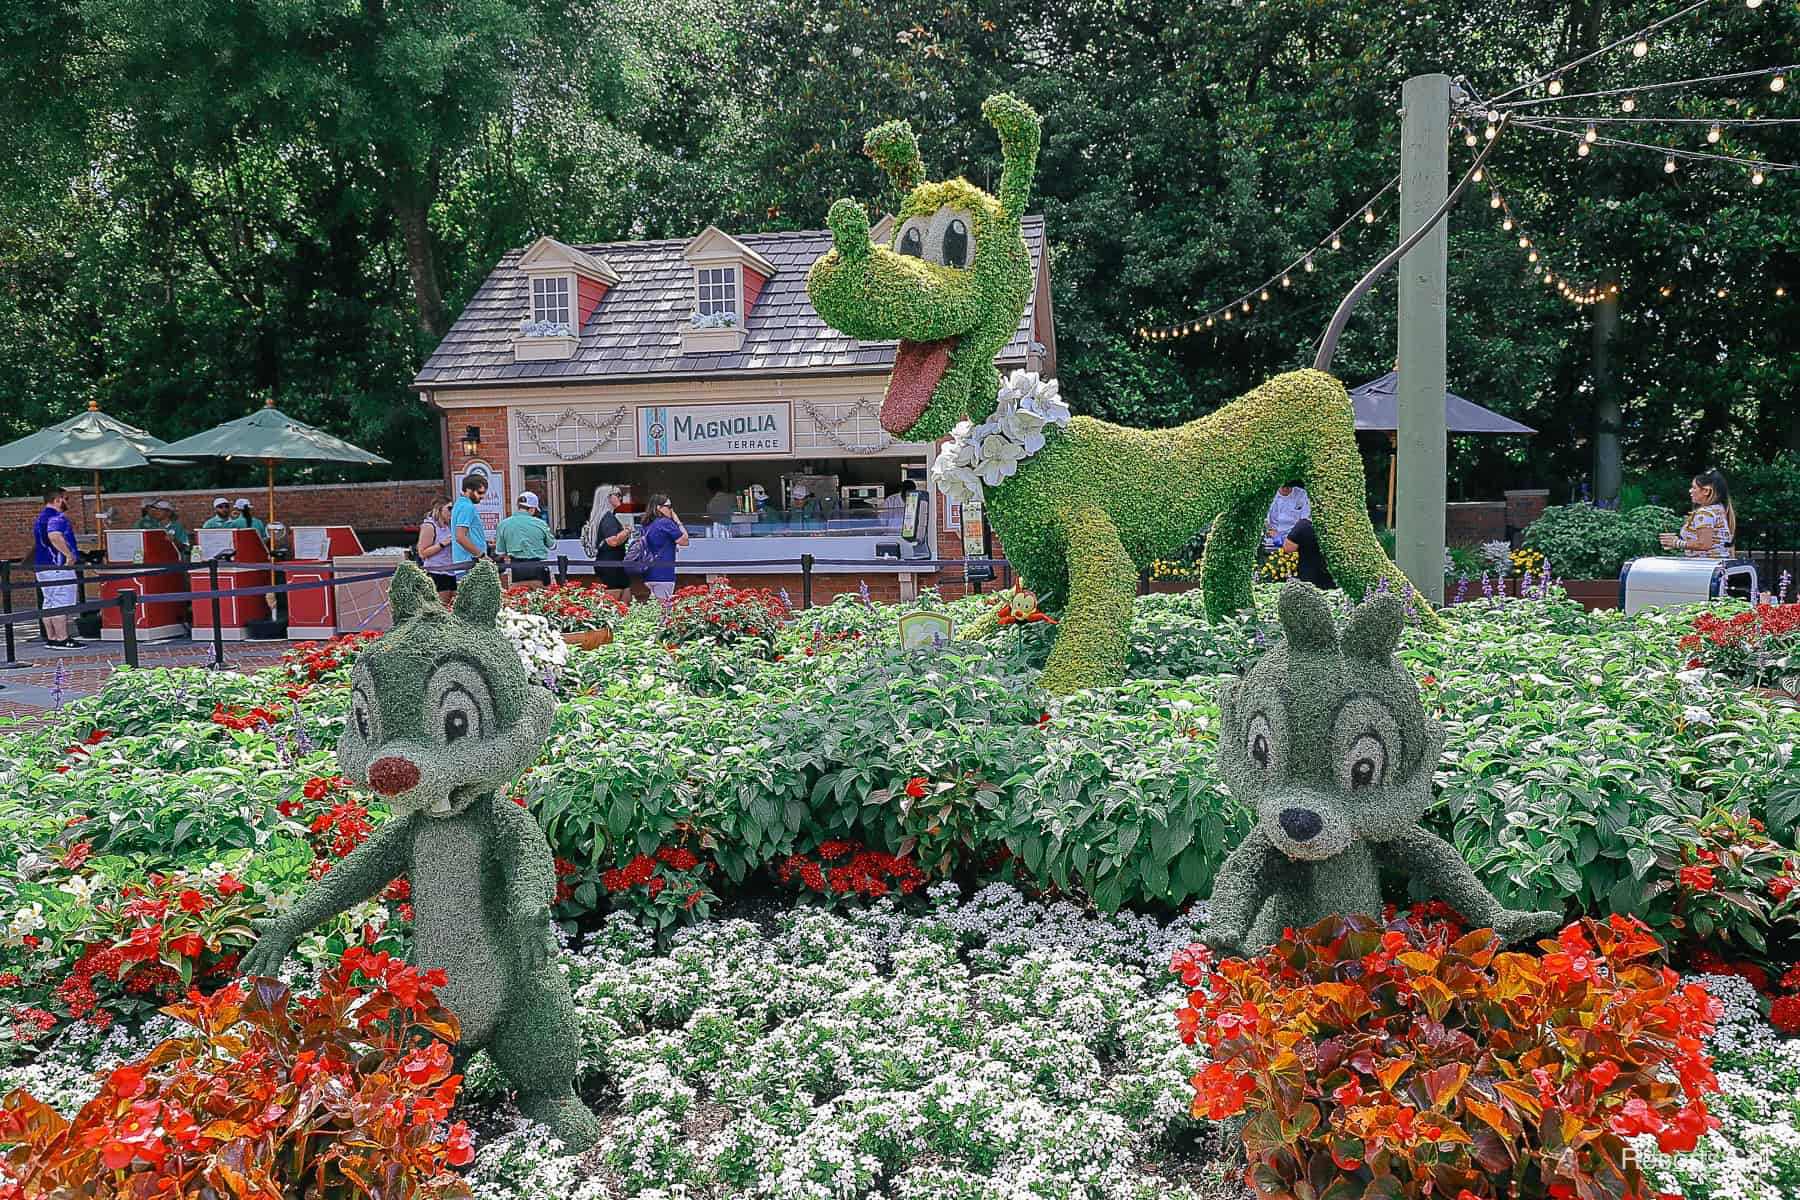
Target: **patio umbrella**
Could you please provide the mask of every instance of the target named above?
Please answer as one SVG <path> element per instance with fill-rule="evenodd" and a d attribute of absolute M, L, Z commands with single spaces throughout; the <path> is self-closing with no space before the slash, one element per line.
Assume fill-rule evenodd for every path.
<path fill-rule="evenodd" d="M 324 461 L 376 465 L 388 464 L 388 460 L 278 411 L 270 397 L 261 410 L 165 446 L 167 454 L 206 457 L 262 459 L 267 466 L 268 522 L 275 522 L 274 467 L 277 461 Z"/>
<path fill-rule="evenodd" d="M 1393 371 L 1349 391 L 1357 431 L 1388 431 L 1391 443 L 1397 440 L 1398 418 L 1398 371 Z M 1535 434 L 1536 430 L 1447 391 L 1445 397 L 1446 433 L 1481 434 Z M 1387 497 L 1388 527 L 1392 529 L 1397 456 L 1391 457 Z"/>
<path fill-rule="evenodd" d="M 0 447 L 0 469 L 48 466 L 93 472 L 96 520 L 101 506 L 100 471 L 146 466 L 153 462 L 167 462 L 166 443 L 142 430 L 99 412 L 97 401 L 88 401 L 86 412 Z"/>

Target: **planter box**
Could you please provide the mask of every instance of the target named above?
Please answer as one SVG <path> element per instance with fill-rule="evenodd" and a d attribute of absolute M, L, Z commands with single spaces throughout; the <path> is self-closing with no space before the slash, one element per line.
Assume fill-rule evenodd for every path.
<path fill-rule="evenodd" d="M 741 350 L 746 333 L 741 326 L 716 328 L 686 328 L 682 329 L 683 352 L 687 354 L 712 353 L 734 353 Z"/>
<path fill-rule="evenodd" d="M 1167 580 L 1157 580 L 1148 582 L 1148 593 L 1161 594 L 1179 594 L 1199 589 L 1201 585 L 1199 581 Z"/>
<path fill-rule="evenodd" d="M 577 349 L 577 338 L 570 336 L 517 337 L 513 342 L 515 361 L 556 361 L 570 359 Z"/>
<path fill-rule="evenodd" d="M 584 649 L 594 649 L 613 642 L 613 634 L 609 628 L 589 631 L 567 632 L 562 634 L 562 640 L 569 645 Z"/>
<path fill-rule="evenodd" d="M 1617 578 L 1609 579 L 1593 579 L 1563 580 L 1563 586 L 1571 598 L 1589 611 L 1618 608 L 1620 584 Z"/>

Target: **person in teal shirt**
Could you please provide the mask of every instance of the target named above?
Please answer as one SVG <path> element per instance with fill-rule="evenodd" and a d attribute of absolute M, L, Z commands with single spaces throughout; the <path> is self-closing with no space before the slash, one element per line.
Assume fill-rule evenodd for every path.
<path fill-rule="evenodd" d="M 218 497 L 213 503 L 213 515 L 203 523 L 202 528 L 210 529 L 234 527 L 234 519 L 231 515 L 231 503 L 226 497 Z"/>
<path fill-rule="evenodd" d="M 485 530 L 478 507 L 488 488 L 487 475 L 472 472 L 464 477 L 460 496 L 452 508 L 451 525 L 453 544 L 451 552 L 453 565 L 466 564 L 487 556 L 487 543 Z"/>
<path fill-rule="evenodd" d="M 255 516 L 251 502 L 245 498 L 239 498 L 234 505 L 235 514 L 228 525 L 232 527 L 253 529 L 264 543 L 268 544 L 268 534 L 266 524 Z"/>
<path fill-rule="evenodd" d="M 172 503 L 166 500 L 160 500 L 152 507 L 157 520 L 156 527 L 163 530 L 184 556 L 190 552 L 192 545 L 192 535 L 179 519 Z"/>
<path fill-rule="evenodd" d="M 533 491 L 520 493 L 517 511 L 500 522 L 496 532 L 495 553 L 511 560 L 509 570 L 512 583 L 536 587 L 549 582 L 549 560 L 554 554 L 555 541 L 549 526 L 541 517 L 539 499 Z"/>

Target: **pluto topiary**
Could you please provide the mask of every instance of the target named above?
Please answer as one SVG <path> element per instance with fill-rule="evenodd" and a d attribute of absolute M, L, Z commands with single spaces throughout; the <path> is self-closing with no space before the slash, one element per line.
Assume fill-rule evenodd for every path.
<path fill-rule="evenodd" d="M 1515 941 L 1560 925 L 1562 913 L 1507 910 L 1484 887 L 1453 847 L 1417 825 L 1431 800 L 1432 777 L 1443 743 L 1443 727 L 1427 717 L 1414 680 L 1392 657 L 1405 619 L 1400 600 L 1381 593 L 1366 600 L 1349 616 L 1340 638 L 1326 597 L 1310 584 L 1293 580 L 1280 593 L 1279 612 L 1284 638 L 1243 677 L 1226 683 L 1220 690 L 1220 773 L 1230 793 L 1256 813 L 1255 827 L 1221 867 L 1214 889 L 1205 941 L 1225 953 L 1255 952 L 1273 943 L 1285 928 L 1306 928 L 1329 916 L 1380 914 L 1378 865 L 1387 865 L 1424 884 L 1469 921 Z"/>
<path fill-rule="evenodd" d="M 484 561 L 462 578 L 451 612 L 440 606 L 430 578 L 409 563 L 399 566 L 389 592 L 396 627 L 358 657 L 351 676 L 351 712 L 338 751 L 341 772 L 383 796 L 395 814 L 282 915 L 269 921 L 242 965 L 246 974 L 273 974 L 303 932 L 375 894 L 403 872 L 410 876 L 417 966 L 444 970 L 448 982 L 437 994 L 460 1021 L 459 1062 L 483 1048 L 517 1089 L 520 1110 L 551 1128 L 569 1150 L 585 1150 L 598 1138 L 598 1122 L 572 1090 L 578 1052 L 576 1019 L 567 982 L 557 966 L 549 909 L 556 888 L 552 854 L 532 815 L 505 797 L 504 788 L 535 760 L 550 731 L 555 703 L 549 692 L 528 677 L 514 648 L 496 626 L 502 592 L 496 569 Z"/>
<path fill-rule="evenodd" d="M 1001 438 L 979 456 L 999 468 L 983 474 L 985 509 L 1010 561 L 1063 622 L 1042 681 L 1053 692 L 1114 683 L 1123 679 L 1135 581 L 1156 559 L 1170 557 L 1212 525 L 1201 569 L 1207 609 L 1213 617 L 1249 606 L 1255 556 L 1273 494 L 1281 484 L 1299 478 L 1309 489 L 1322 550 L 1335 579 L 1355 597 L 1405 578 L 1381 548 L 1369 520 L 1348 392 L 1322 371 L 1298 371 L 1277 378 L 1199 421 L 1168 430 L 1134 430 L 1083 417 L 1032 422 L 1029 440 Z M 807 291 L 816 310 L 831 326 L 862 340 L 899 340 L 880 420 L 888 433 L 917 442 L 985 434 L 990 412 L 1009 424 L 994 359 L 1016 331 L 1034 283 L 1031 257 L 1020 231 L 1040 144 L 1039 118 L 1023 101 L 1002 93 L 988 98 L 982 112 L 999 133 L 1004 162 L 998 199 L 963 179 L 925 183 L 916 141 L 906 124 L 892 121 L 869 133 L 864 146 L 904 195 L 890 246 L 874 245 L 866 211 L 849 198 L 836 201 L 827 215 L 835 246 L 810 268 Z M 1423 620 L 1437 619 L 1414 594 Z"/>

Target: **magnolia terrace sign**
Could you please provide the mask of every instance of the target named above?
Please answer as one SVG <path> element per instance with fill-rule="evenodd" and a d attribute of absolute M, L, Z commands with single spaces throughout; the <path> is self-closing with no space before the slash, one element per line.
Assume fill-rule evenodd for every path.
<path fill-rule="evenodd" d="M 790 454 L 792 450 L 792 406 L 786 402 L 767 403 L 661 406 L 638 407 L 638 457 L 696 457 L 738 454 Z"/>

